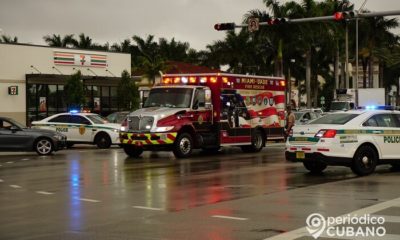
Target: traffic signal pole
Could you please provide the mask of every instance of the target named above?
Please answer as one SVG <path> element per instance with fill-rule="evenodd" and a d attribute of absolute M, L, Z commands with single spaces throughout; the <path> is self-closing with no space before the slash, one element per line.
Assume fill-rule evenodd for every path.
<path fill-rule="evenodd" d="M 271 25 L 284 24 L 311 22 L 330 21 L 328 20 L 341 21 L 345 21 L 356 20 L 356 82 L 353 78 L 353 88 L 358 89 L 358 41 L 358 24 L 360 18 L 379 17 L 400 15 L 400 10 L 394 10 L 392 11 L 372 12 L 362 13 L 355 11 L 349 11 L 337 12 L 330 16 L 323 16 L 307 18 L 293 19 L 282 18 L 270 19 L 267 21 L 258 23 L 259 26 Z M 236 28 L 240 28 L 249 27 L 249 24 L 244 24 L 226 23 L 221 24 L 215 24 L 214 28 L 219 31 L 224 30 L 233 30 Z M 348 25 L 346 21 L 346 57 L 345 76 L 346 86 L 348 89 L 349 85 L 348 60 L 349 56 L 348 51 Z"/>

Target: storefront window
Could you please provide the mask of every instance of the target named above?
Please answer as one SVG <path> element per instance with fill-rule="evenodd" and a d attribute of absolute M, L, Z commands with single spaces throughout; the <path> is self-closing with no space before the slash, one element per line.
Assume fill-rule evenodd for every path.
<path fill-rule="evenodd" d="M 111 97 L 110 95 L 111 103 L 111 109 L 109 110 L 114 111 L 118 111 L 118 100 L 117 87 L 110 87 L 111 95 L 110 93 Z"/>
<path fill-rule="evenodd" d="M 57 111 L 57 85 L 48 85 L 48 93 L 47 100 L 48 110 L 48 114 L 51 115 L 55 114 Z"/>
<path fill-rule="evenodd" d="M 102 111 L 109 111 L 110 109 L 110 87 L 103 87 L 105 86 L 101 87 L 101 107 Z"/>
<path fill-rule="evenodd" d="M 64 85 L 58 85 L 57 102 L 58 113 L 59 112 L 65 112 L 67 111 L 67 107 L 65 101 Z"/>

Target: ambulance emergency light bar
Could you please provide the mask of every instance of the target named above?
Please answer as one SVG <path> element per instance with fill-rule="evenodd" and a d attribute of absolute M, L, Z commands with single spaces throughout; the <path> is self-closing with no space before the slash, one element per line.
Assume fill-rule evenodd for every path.
<path fill-rule="evenodd" d="M 165 76 L 167 77 L 163 77 L 161 81 L 161 85 L 200 85 L 209 83 L 213 84 L 217 84 L 217 83 L 222 81 L 222 83 L 230 85 L 230 84 L 235 82 L 229 80 L 229 78 L 225 76 L 177 76 L 173 77 L 169 76 Z M 284 80 L 270 80 L 266 82 L 269 84 L 267 85 L 279 86 L 284 87 L 286 84 Z"/>

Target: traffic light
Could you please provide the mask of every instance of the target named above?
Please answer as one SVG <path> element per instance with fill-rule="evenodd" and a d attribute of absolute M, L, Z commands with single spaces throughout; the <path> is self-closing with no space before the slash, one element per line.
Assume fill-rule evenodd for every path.
<path fill-rule="evenodd" d="M 355 18 L 358 16 L 358 12 L 356 11 L 345 11 L 343 12 L 335 12 L 334 15 L 334 20 L 337 21 L 341 21 L 350 19 Z"/>
<path fill-rule="evenodd" d="M 274 20 L 273 18 L 273 23 L 274 25 L 283 24 L 289 21 L 288 20 L 287 18 L 275 18 Z"/>
<path fill-rule="evenodd" d="M 234 24 L 236 23 L 219 23 L 214 25 L 214 29 L 218 31 L 229 30 L 234 30 L 236 25 Z"/>

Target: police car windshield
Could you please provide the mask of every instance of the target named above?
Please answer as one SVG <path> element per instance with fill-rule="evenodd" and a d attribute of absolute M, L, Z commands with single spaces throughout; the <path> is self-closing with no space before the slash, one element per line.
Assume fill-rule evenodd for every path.
<path fill-rule="evenodd" d="M 359 114 L 340 113 L 333 113 L 324 116 L 311 122 L 310 124 L 336 124 L 341 125 L 346 123 L 359 115 Z"/>
<path fill-rule="evenodd" d="M 193 90 L 188 88 L 156 88 L 151 90 L 147 99 L 143 107 L 145 108 L 152 107 L 159 107 L 180 108 L 189 108 L 191 103 L 192 94 Z"/>
<path fill-rule="evenodd" d="M 104 118 L 99 115 L 86 115 L 86 117 L 90 119 L 93 123 L 97 124 L 101 124 L 108 123 L 107 119 Z"/>

